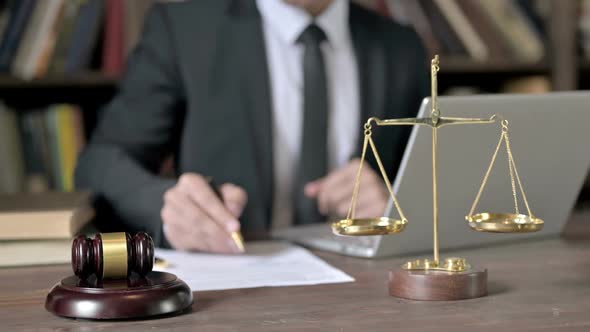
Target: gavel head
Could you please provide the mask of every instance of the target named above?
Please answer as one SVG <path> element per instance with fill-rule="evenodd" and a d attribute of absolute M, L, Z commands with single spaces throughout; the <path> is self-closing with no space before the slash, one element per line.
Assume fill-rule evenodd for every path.
<path fill-rule="evenodd" d="M 72 246 L 72 267 L 75 275 L 82 279 L 86 279 L 93 274 L 99 279 L 110 279 L 127 278 L 133 271 L 142 277 L 151 272 L 154 262 L 154 244 L 152 239 L 146 232 L 140 232 L 132 237 L 126 233 L 99 233 L 92 239 L 82 235 L 77 236 L 73 241 Z"/>

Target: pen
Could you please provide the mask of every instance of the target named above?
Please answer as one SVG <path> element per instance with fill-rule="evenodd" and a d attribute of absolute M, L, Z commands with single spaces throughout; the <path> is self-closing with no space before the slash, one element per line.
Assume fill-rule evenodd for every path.
<path fill-rule="evenodd" d="M 243 239 L 242 235 L 240 231 L 236 231 L 231 233 L 232 238 L 234 241 L 236 245 L 240 250 L 241 252 L 245 252 L 245 248 Z"/>
<path fill-rule="evenodd" d="M 235 244 L 242 253 L 245 252 L 245 247 L 243 237 L 240 231 L 233 231 L 235 232 L 231 232 L 231 236 Z M 217 188 L 211 183 L 213 179 L 211 176 L 204 177 L 210 185 L 213 190 L 217 196 L 221 199 L 222 199 L 221 193 L 219 192 L 218 188 Z"/>

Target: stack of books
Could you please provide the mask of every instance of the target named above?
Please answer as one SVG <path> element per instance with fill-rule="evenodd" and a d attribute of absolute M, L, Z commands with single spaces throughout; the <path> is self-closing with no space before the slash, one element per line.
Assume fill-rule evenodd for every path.
<path fill-rule="evenodd" d="M 94 211 L 91 206 L 89 193 L 53 193 L 40 194 L 0 195 L 0 266 L 15 266 L 38 265 L 68 263 L 71 258 L 71 239 L 81 231 L 91 220 L 94 216 Z"/>

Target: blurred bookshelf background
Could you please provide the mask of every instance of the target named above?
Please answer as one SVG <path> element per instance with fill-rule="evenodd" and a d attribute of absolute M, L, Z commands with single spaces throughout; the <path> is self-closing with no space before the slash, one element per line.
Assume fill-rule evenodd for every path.
<path fill-rule="evenodd" d="M 77 155 L 95 126 L 101 108 L 115 93 L 118 80 L 124 72 L 126 58 L 137 42 L 146 12 L 154 0 L 4 0 L 0 5 L 0 193 L 59 191 L 74 191 L 73 176 Z M 537 93 L 549 91 L 586 89 L 588 84 L 585 78 L 590 72 L 590 0 L 356 0 L 361 4 L 400 23 L 414 26 L 431 54 L 440 53 L 442 62 L 439 87 L 442 94 L 508 93 Z"/>

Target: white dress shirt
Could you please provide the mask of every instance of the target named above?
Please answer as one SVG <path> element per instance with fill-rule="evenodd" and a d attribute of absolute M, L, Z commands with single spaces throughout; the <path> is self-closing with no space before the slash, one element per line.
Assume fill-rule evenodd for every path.
<path fill-rule="evenodd" d="M 335 0 L 321 15 L 314 18 L 303 9 L 288 4 L 283 0 L 257 0 L 257 5 L 261 15 L 270 79 L 272 107 L 274 170 L 274 195 L 272 221 L 273 229 L 290 225 L 293 217 L 292 194 L 300 152 L 303 121 L 303 78 L 302 61 L 304 49 L 302 45 L 297 44 L 297 39 L 307 26 L 313 22 L 323 29 L 328 39 L 321 46 L 326 66 L 328 100 L 329 104 L 328 117 L 328 165 L 330 170 L 342 167 L 349 161 L 355 151 L 360 123 L 359 84 L 357 64 L 349 29 L 349 2 L 342 0 Z"/>

